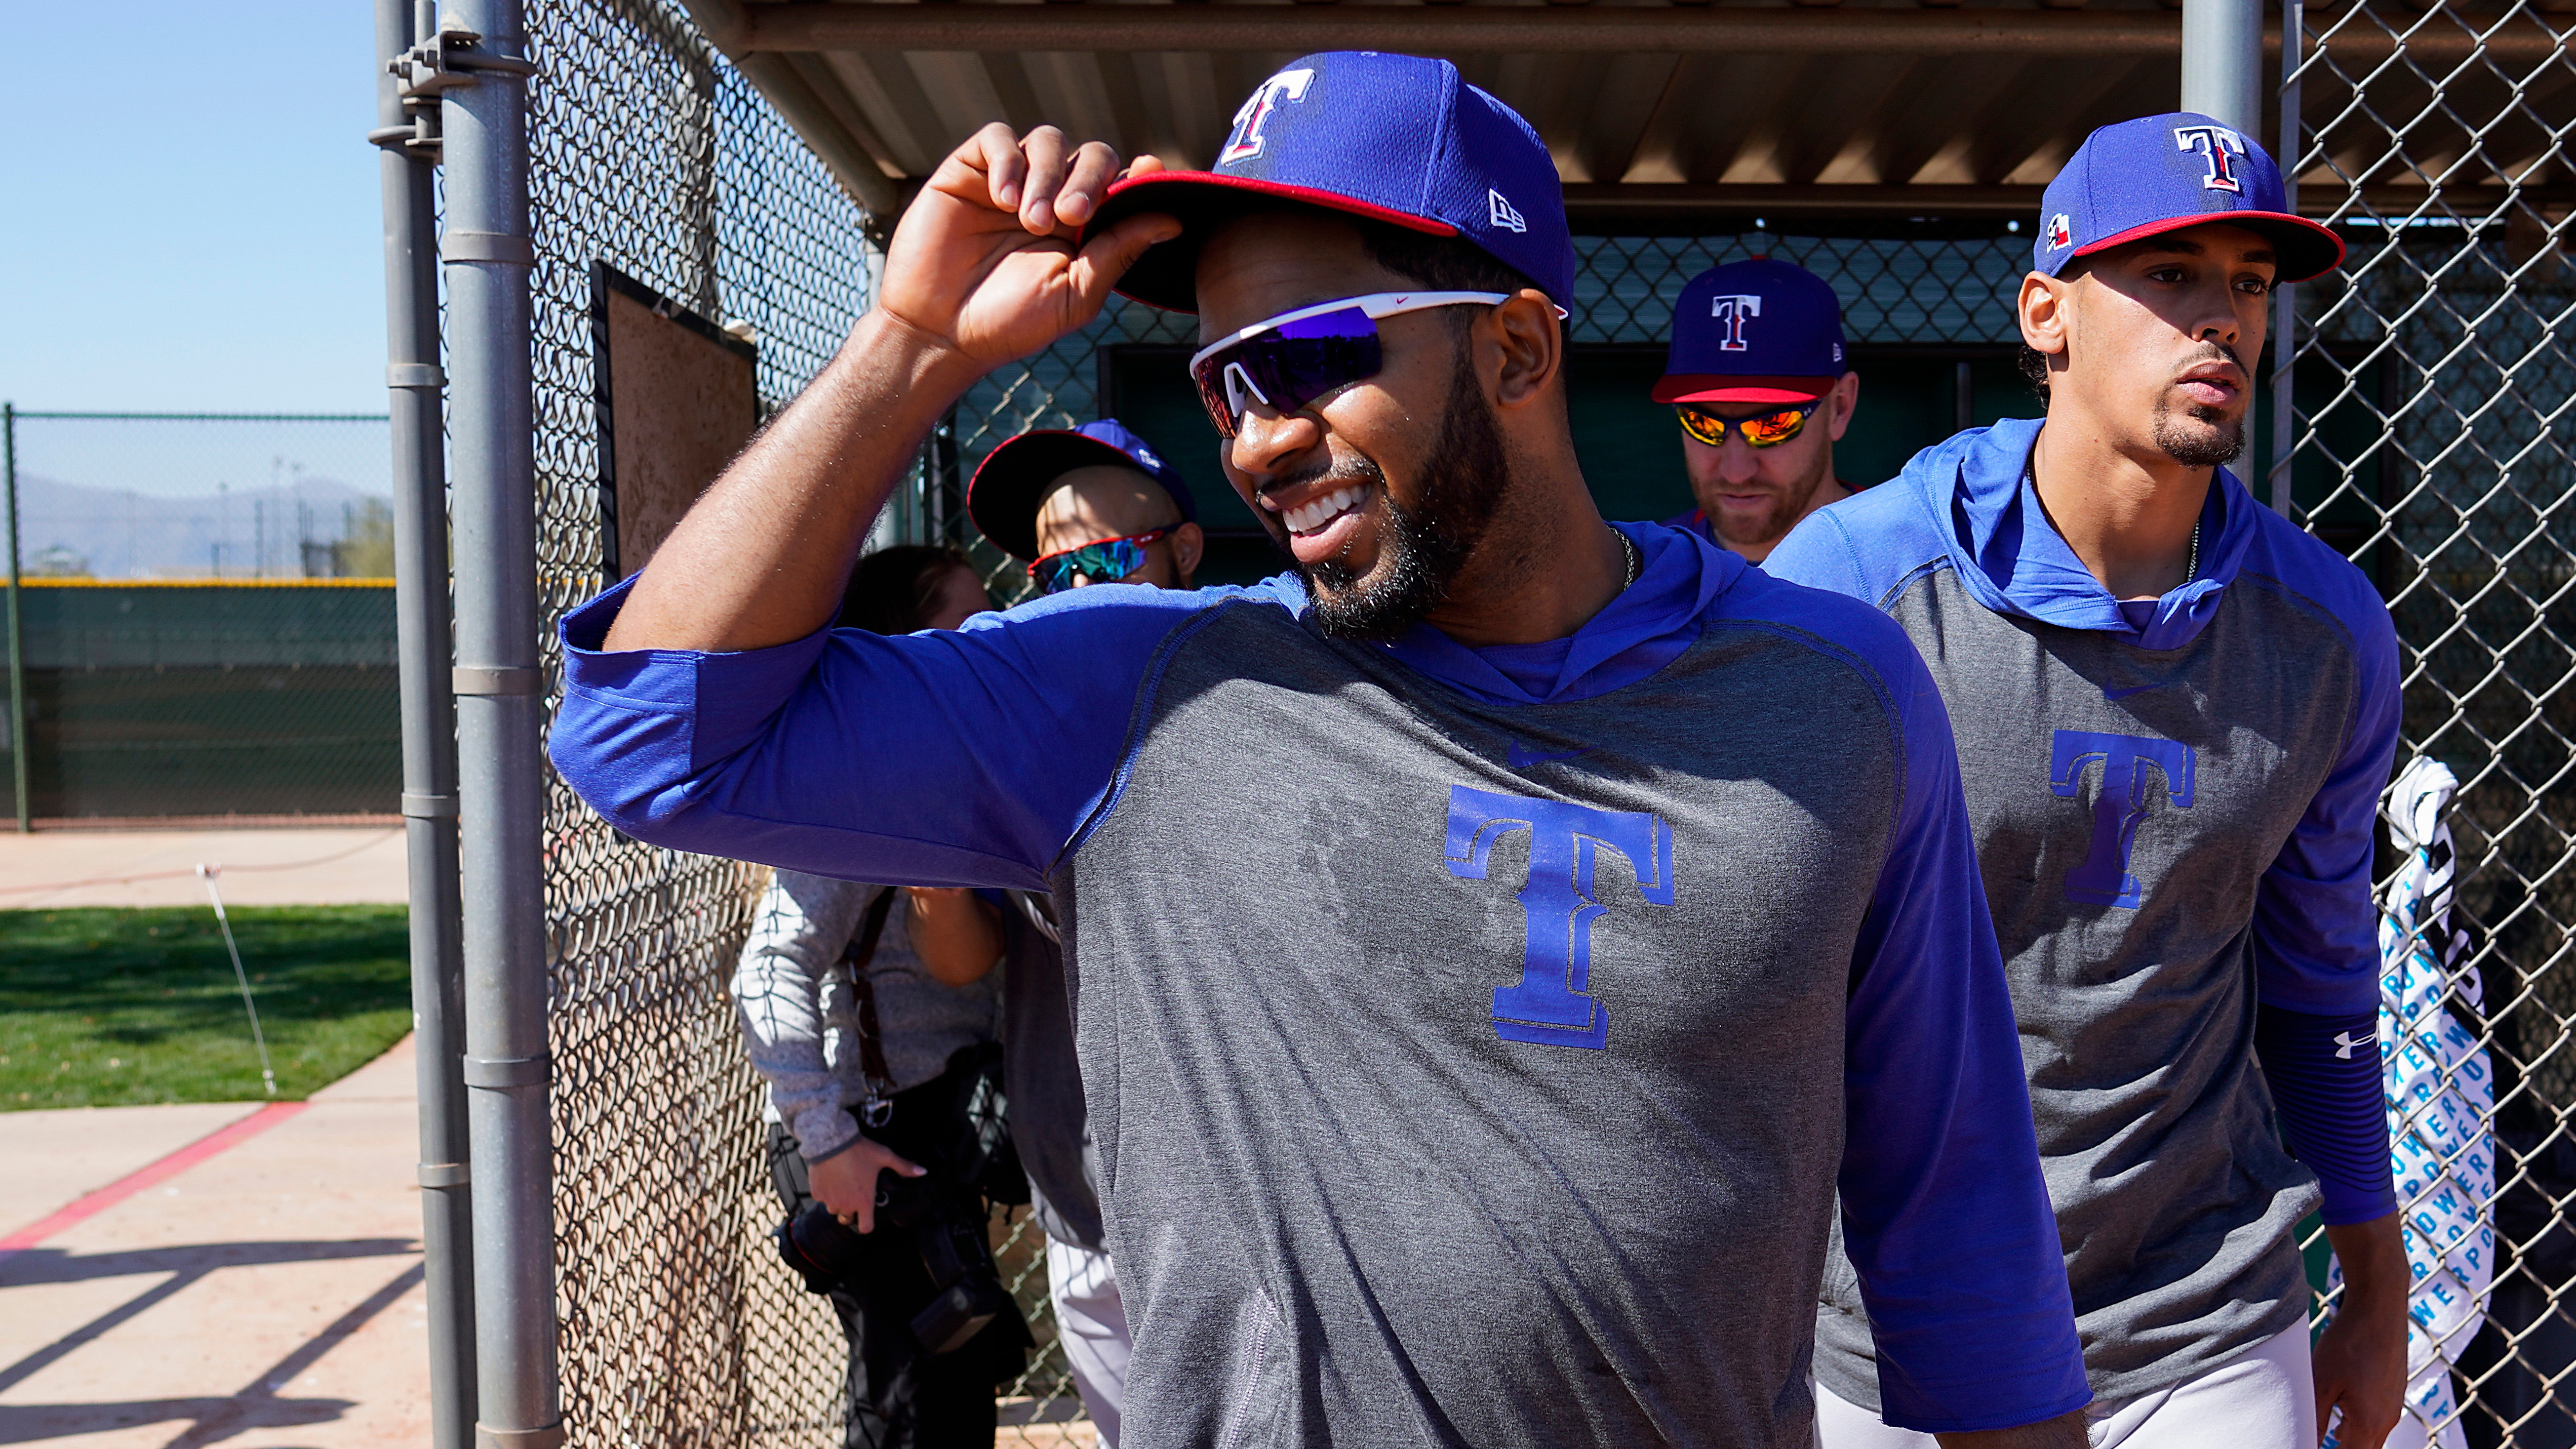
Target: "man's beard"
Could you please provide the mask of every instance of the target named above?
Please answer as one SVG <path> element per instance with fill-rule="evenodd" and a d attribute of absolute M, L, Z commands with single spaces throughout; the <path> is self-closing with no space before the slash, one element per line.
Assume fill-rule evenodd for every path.
<path fill-rule="evenodd" d="M 1391 640 L 1407 632 L 1447 599 L 1451 586 L 1477 548 L 1511 484 L 1507 450 L 1467 348 L 1461 346 L 1439 435 L 1426 462 L 1419 506 L 1409 510 L 1398 504 L 1377 464 L 1360 455 L 1329 470 L 1339 483 L 1369 485 L 1384 502 L 1387 520 L 1381 532 L 1378 562 L 1366 578 L 1358 576 L 1338 557 L 1300 565 L 1318 628 L 1330 638 Z"/>
<path fill-rule="evenodd" d="M 1801 520 L 1818 493 L 1832 477 L 1828 456 L 1820 456 L 1814 475 L 1777 497 L 1759 525 L 1759 531 L 1750 536 L 1739 536 L 1727 531 L 1723 513 L 1708 510 L 1708 516 L 1721 541 L 1729 546 L 1757 547 L 1777 543 Z"/>
<path fill-rule="evenodd" d="M 2184 426 L 2176 414 L 2170 392 L 2160 399 L 2153 418 L 2152 439 L 2156 446 L 2176 462 L 2192 468 L 2214 467 L 2233 461 L 2244 451 L 2246 438 L 2244 418 L 2230 418 L 2219 409 L 2192 403 L 2182 410 L 2190 419 L 2211 429 L 2206 432 Z M 2211 344 L 2211 356 L 2240 362 L 2231 350 Z"/>

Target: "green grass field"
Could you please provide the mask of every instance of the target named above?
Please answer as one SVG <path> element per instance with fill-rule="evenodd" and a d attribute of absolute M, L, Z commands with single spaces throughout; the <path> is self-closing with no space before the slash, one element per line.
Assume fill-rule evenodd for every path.
<path fill-rule="evenodd" d="M 224 942 L 210 909 L 202 908 L 0 911 L 0 1110 L 263 1099 L 258 1059 Z M 280 1099 L 301 1098 L 382 1052 L 410 1028 L 407 915 L 403 906 L 371 906 L 234 908 L 229 913 L 274 1063 Z"/>

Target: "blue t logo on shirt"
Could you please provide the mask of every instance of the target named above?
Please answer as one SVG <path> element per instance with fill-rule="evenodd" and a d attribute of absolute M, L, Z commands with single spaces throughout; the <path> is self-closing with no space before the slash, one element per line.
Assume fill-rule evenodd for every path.
<path fill-rule="evenodd" d="M 2122 734 L 2059 729 L 2053 733 L 2050 784 L 2057 797 L 2079 798 L 2086 765 L 2098 760 L 2102 763 L 2102 782 L 2095 802 L 2093 835 L 2085 859 L 2066 877 L 2065 894 L 2070 901 L 2135 909 L 2142 901 L 2141 886 L 2127 870 L 2136 832 L 2152 795 L 2142 764 L 2153 764 L 2160 773 L 2164 791 L 2177 809 L 2192 807 L 2195 758 L 2192 748 L 2170 740 Z"/>
<path fill-rule="evenodd" d="M 1671 827 L 1652 813 L 1607 811 L 1566 802 L 1499 794 L 1459 786 L 1451 789 L 1445 858 L 1453 876 L 1484 880 L 1494 845 L 1515 831 L 1530 831 L 1528 878 L 1517 898 L 1525 913 L 1524 975 L 1518 984 L 1494 991 L 1494 1028 L 1503 1040 L 1606 1050 L 1606 1007 L 1588 992 L 1592 920 L 1608 909 L 1595 898 L 1594 881 L 1598 855 L 1604 847 L 1623 857 L 1649 904 L 1671 905 L 1674 898 Z"/>

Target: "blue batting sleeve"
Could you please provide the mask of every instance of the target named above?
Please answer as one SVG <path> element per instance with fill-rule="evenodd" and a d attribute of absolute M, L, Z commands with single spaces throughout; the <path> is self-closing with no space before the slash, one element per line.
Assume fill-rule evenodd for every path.
<path fill-rule="evenodd" d="M 1847 1140 L 1839 1181 L 1846 1243 L 1875 1335 L 1884 1417 L 1892 1425 L 1937 1432 L 1995 1429 L 2045 1421 L 2091 1400 L 2054 1216 L 2042 1174 L 2010 994 L 1981 883 L 1946 711 L 1920 658 L 1894 625 L 1872 615 L 1891 638 L 1878 660 L 1904 730 L 1905 790 L 1890 849 L 1857 948 L 1846 1041 Z"/>
<path fill-rule="evenodd" d="M 2372 1221 L 2396 1210 L 2382 1059 L 2376 1039 L 2378 1011 L 2325 1017 L 2266 1005 L 2259 1008 L 2255 1044 L 2289 1150 L 2316 1174 L 2323 1196 L 2321 1215 L 2328 1226 Z"/>
<path fill-rule="evenodd" d="M 964 629 L 891 637 L 837 628 L 769 649 L 722 653 L 653 650 L 609 653 L 598 647 L 626 597 L 623 583 L 565 618 L 566 694 L 550 735 L 550 755 L 568 783 L 619 831 L 654 844 L 882 884 L 1047 889 L 1047 870 L 1114 774 L 1144 671 L 1162 637 L 1196 610 L 1237 589 L 1185 593 L 1122 585 L 1085 588 L 969 620 Z"/>
<path fill-rule="evenodd" d="M 2347 564 L 2351 586 L 2336 591 L 2360 597 L 2336 600 L 2333 614 L 2352 634 L 2360 672 L 2351 724 L 2335 766 L 2259 883 L 2252 929 L 2259 998 L 2263 1004 L 2329 1017 L 2376 1011 L 2379 998 L 2378 918 L 2373 898 L 2373 858 L 2378 800 L 2390 781 L 2403 711 L 2395 632 L 2385 608 Z"/>

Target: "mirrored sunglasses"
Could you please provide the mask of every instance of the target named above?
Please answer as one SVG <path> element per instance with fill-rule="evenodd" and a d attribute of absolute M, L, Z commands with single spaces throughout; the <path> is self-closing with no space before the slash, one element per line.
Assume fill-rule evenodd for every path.
<path fill-rule="evenodd" d="M 1144 568 L 1148 545 L 1170 533 L 1176 525 L 1167 525 L 1141 534 L 1100 540 L 1040 557 L 1026 567 L 1042 594 L 1050 595 L 1074 587 L 1077 576 L 1091 583 L 1121 582 Z"/>
<path fill-rule="evenodd" d="M 1731 428 L 1741 432 L 1749 446 L 1758 449 L 1773 447 L 1791 440 L 1801 432 L 1808 418 L 1825 401 L 1821 396 L 1807 403 L 1739 420 L 1718 418 L 1687 405 L 1677 409 L 1681 425 L 1689 436 L 1712 447 L 1722 447 Z"/>
<path fill-rule="evenodd" d="M 1257 401 L 1288 415 L 1339 389 L 1376 375 L 1383 365 L 1377 319 L 1420 310 L 1457 305 L 1498 304 L 1511 298 L 1505 293 L 1451 291 L 1370 294 L 1297 309 L 1249 326 L 1199 351 L 1190 361 L 1190 373 L 1219 436 L 1234 438 L 1243 413 Z"/>

